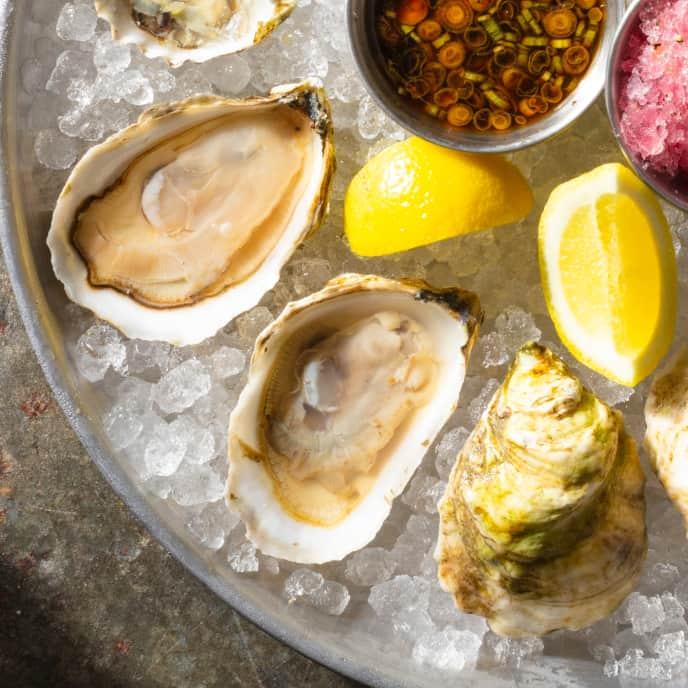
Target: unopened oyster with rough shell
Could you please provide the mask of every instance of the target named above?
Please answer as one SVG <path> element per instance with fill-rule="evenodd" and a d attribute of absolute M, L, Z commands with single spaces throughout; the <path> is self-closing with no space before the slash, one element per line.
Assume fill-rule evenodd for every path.
<path fill-rule="evenodd" d="M 238 510 L 251 540 L 266 554 L 297 562 L 311 564 L 339 560 L 372 540 L 441 428 L 456 407 L 465 375 L 466 365 L 482 316 L 476 295 L 459 289 L 436 289 L 416 280 L 392 280 L 374 276 L 342 275 L 314 294 L 292 304 L 257 338 L 247 383 L 230 418 L 228 503 Z"/>
<path fill-rule="evenodd" d="M 453 595 L 459 609 L 486 617 L 494 633 L 515 637 L 544 634 L 557 629 L 580 629 L 610 614 L 633 589 L 639 577 L 646 552 L 644 477 L 634 441 L 625 433 L 622 415 L 606 405 L 581 385 L 557 356 L 538 344 L 528 344 L 520 350 L 507 376 L 460 453 L 440 506 L 440 535 L 435 555 L 441 587 Z"/>
<path fill-rule="evenodd" d="M 683 348 L 656 376 L 652 383 L 650 392 L 645 408 L 645 416 L 647 427 L 644 443 L 654 470 L 672 500 L 688 525 L 688 348 Z"/>
<path fill-rule="evenodd" d="M 55 273 L 69 297 L 133 338 L 167 341 L 179 345 L 195 344 L 212 335 L 234 317 L 256 305 L 277 282 L 282 267 L 302 241 L 318 227 L 326 211 L 335 163 L 331 117 L 324 90 L 309 82 L 275 88 L 269 96 L 239 100 L 210 96 L 196 96 L 181 102 L 155 106 L 141 115 L 138 122 L 90 149 L 73 170 L 57 202 L 47 240 Z"/>
<path fill-rule="evenodd" d="M 163 57 L 173 66 L 177 66 L 188 60 L 200 62 L 248 48 L 262 40 L 291 13 L 296 4 L 295 0 L 95 0 L 97 13 L 111 24 L 113 38 L 127 44 L 134 44 L 149 58 Z"/>

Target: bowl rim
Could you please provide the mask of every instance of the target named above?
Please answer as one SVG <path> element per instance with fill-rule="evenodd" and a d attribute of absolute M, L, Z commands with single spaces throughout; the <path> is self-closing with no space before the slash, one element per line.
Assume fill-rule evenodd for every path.
<path fill-rule="evenodd" d="M 430 130 L 422 124 L 422 117 L 413 117 L 394 106 L 392 97 L 382 93 L 376 82 L 384 83 L 387 79 L 374 65 L 375 58 L 365 33 L 365 18 L 358 15 L 364 8 L 379 0 L 346 0 L 347 28 L 349 43 L 356 67 L 369 95 L 383 112 L 400 126 L 414 135 L 446 148 L 473 153 L 509 153 L 531 147 L 552 138 L 568 129 L 588 110 L 605 89 L 607 66 L 617 31 L 623 21 L 625 10 L 625 0 L 606 0 L 607 10 L 603 39 L 598 45 L 593 62 L 570 98 L 563 101 L 560 106 L 532 125 L 502 133 L 475 133 L 458 130 L 451 137 L 443 134 L 440 126 Z M 597 77 L 594 82 L 589 79 L 593 75 Z"/>
<path fill-rule="evenodd" d="M 604 90 L 607 115 L 613 135 L 625 159 L 636 175 L 660 197 L 678 209 L 688 212 L 688 194 L 684 199 L 661 184 L 661 180 L 647 170 L 637 156 L 633 154 L 627 146 L 619 127 L 620 120 L 619 99 L 619 65 L 621 53 L 623 48 L 641 9 L 648 0 L 633 0 L 616 30 L 611 50 L 607 64 Z"/>

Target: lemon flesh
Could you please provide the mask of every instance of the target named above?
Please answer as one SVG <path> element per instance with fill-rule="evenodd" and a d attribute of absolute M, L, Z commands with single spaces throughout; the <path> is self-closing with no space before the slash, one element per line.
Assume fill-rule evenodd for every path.
<path fill-rule="evenodd" d="M 448 238 L 517 221 L 529 214 L 533 206 L 533 197 L 530 187 L 517 168 L 500 156 L 462 153 L 437 146 L 415 136 L 389 147 L 370 160 L 352 180 L 345 197 L 345 231 L 352 250 L 362 256 L 380 256 L 407 250 Z"/>
<path fill-rule="evenodd" d="M 551 195 L 540 219 L 539 246 L 542 281 L 549 312 L 562 340 L 574 356 L 597 372 L 621 384 L 633 386 L 652 372 L 669 348 L 674 335 L 677 303 L 677 270 L 669 227 L 655 196 L 630 170 L 620 164 L 608 164 L 559 186 Z"/>

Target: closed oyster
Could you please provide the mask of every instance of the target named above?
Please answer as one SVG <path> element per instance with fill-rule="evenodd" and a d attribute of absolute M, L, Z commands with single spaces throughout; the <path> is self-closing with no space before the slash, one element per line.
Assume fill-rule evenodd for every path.
<path fill-rule="evenodd" d="M 683 348 L 656 376 L 652 383 L 650 392 L 645 408 L 645 416 L 647 428 L 644 444 L 649 456 L 652 467 L 665 488 L 669 496 L 681 513 L 688 527 L 688 348 Z"/>
<path fill-rule="evenodd" d="M 340 559 L 372 540 L 444 423 L 455 409 L 465 374 L 466 363 L 482 316 L 476 296 L 459 289 L 434 290 L 423 282 L 390 280 L 371 276 L 346 275 L 330 282 L 323 290 L 287 306 L 279 318 L 258 337 L 253 355 L 248 380 L 230 420 L 227 502 L 239 511 L 250 539 L 266 554 L 301 563 L 320 563 Z"/>
<path fill-rule="evenodd" d="M 188 60 L 195 62 L 203 62 L 218 56 L 242 50 L 256 44 L 266 36 L 288 16 L 295 6 L 295 0 L 95 0 L 97 13 L 111 24 L 113 38 L 124 43 L 136 45 L 149 58 L 164 57 L 172 66 L 177 66 Z"/>
<path fill-rule="evenodd" d="M 639 576 L 646 551 L 644 480 L 634 441 L 626 434 L 621 414 L 605 405 L 581 385 L 557 356 L 535 343 L 522 347 L 506 378 L 461 451 L 440 504 L 440 535 L 435 555 L 441 587 L 454 595 L 458 608 L 487 617 L 493 632 L 514 637 L 541 635 L 556 629 L 580 629 L 610 614 L 632 590 Z"/>
<path fill-rule="evenodd" d="M 143 114 L 137 123 L 90 150 L 73 170 L 56 206 L 48 238 L 55 275 L 63 282 L 68 296 L 132 337 L 188 345 L 204 340 L 240 313 L 254 306 L 278 280 L 281 268 L 308 234 L 318 227 L 326 211 L 334 164 L 330 113 L 324 91 L 308 83 L 277 88 L 268 97 L 237 100 L 202 95 L 179 103 L 155 107 Z"/>

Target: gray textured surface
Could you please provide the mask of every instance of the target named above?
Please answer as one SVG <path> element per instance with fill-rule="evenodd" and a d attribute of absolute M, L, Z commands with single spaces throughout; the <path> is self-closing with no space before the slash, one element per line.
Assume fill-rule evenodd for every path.
<path fill-rule="evenodd" d="M 306 659 L 277 642 L 245 620 L 196 580 L 154 541 L 100 476 L 55 404 L 23 330 L 3 264 L 0 259 L 0 550 L 0 685 L 15 688 L 73 686 L 151 686 L 207 688 L 236 686 L 274 688 L 302 687 L 346 688 L 357 685 Z"/>

